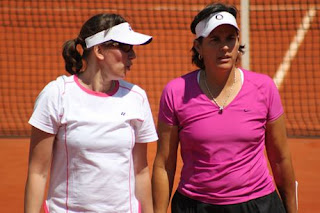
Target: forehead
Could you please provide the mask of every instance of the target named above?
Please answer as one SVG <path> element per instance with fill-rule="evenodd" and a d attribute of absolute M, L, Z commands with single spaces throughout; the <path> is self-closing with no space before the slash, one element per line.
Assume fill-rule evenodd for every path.
<path fill-rule="evenodd" d="M 228 24 L 224 24 L 219 26 L 218 27 L 211 31 L 211 32 L 208 37 L 212 36 L 223 35 L 228 34 L 228 35 L 232 34 L 233 36 L 233 34 L 237 35 L 238 34 L 238 30 L 233 26 Z"/>

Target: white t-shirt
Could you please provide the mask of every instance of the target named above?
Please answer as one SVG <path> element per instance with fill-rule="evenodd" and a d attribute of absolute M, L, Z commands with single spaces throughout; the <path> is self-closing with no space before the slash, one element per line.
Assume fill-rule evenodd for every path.
<path fill-rule="evenodd" d="M 138 213 L 139 203 L 135 196 L 135 185 L 132 150 L 136 142 L 141 143 L 156 141 L 158 139 L 148 100 L 145 91 L 137 86 L 122 80 L 117 81 L 115 89 L 109 94 L 91 91 L 83 87 L 76 76 L 61 76 L 47 85 L 39 95 L 36 101 L 33 113 L 29 121 L 31 125 L 47 133 L 56 134 L 56 138 L 53 149 L 53 156 L 47 202 L 47 206 L 50 213 L 57 212 L 66 212 L 67 209 L 69 213 L 81 212 Z"/>

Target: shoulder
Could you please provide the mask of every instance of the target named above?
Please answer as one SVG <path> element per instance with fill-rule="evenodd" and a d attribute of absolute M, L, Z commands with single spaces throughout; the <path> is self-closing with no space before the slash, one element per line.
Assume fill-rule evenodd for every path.
<path fill-rule="evenodd" d="M 65 84 L 68 82 L 74 81 L 73 78 L 73 76 L 68 76 L 62 75 L 64 76 L 60 76 L 48 83 L 43 89 L 40 94 L 46 93 L 47 94 L 54 95 L 58 95 L 64 92 Z"/>
<path fill-rule="evenodd" d="M 135 84 L 128 82 L 124 80 L 119 80 L 119 90 L 123 93 L 129 94 L 129 95 L 142 98 L 143 100 L 147 98 L 146 91 L 139 86 Z"/>
<path fill-rule="evenodd" d="M 174 79 L 170 80 L 166 85 L 164 89 L 164 91 L 176 91 L 176 92 L 180 91 L 184 91 L 184 88 L 187 86 L 185 85 L 190 85 L 191 88 L 193 86 L 189 84 L 196 84 L 197 82 L 197 75 L 199 71 L 200 70 L 196 70 L 191 72 Z"/>
<path fill-rule="evenodd" d="M 249 82 L 251 84 L 255 87 L 259 89 L 260 88 L 276 87 L 275 86 L 275 84 L 272 78 L 266 74 L 260 73 L 255 72 L 243 69 L 241 69 L 243 72 L 245 81 Z"/>
<path fill-rule="evenodd" d="M 67 83 L 74 83 L 75 81 L 74 82 L 74 78 L 73 74 L 72 76 L 60 75 L 62 76 L 58 76 L 55 80 L 53 80 L 47 84 L 47 86 L 52 87 L 59 87 L 63 86 Z"/>
<path fill-rule="evenodd" d="M 250 93 L 255 92 L 259 97 L 263 98 L 270 107 L 270 104 L 274 103 L 274 107 L 277 102 L 280 110 L 281 108 L 281 101 L 279 92 L 277 87 L 275 83 L 271 77 L 265 74 L 257 73 L 250 71 L 244 71 L 245 84 L 247 85 L 245 87 L 248 93 L 249 91 Z"/>
<path fill-rule="evenodd" d="M 37 97 L 35 103 L 34 109 L 38 108 L 38 110 L 42 108 L 46 110 L 48 110 L 48 108 L 55 109 L 59 108 L 63 95 L 65 92 L 65 86 L 66 82 L 72 81 L 73 77 L 61 76 L 58 77 L 58 78 L 48 83 L 41 91 Z"/>

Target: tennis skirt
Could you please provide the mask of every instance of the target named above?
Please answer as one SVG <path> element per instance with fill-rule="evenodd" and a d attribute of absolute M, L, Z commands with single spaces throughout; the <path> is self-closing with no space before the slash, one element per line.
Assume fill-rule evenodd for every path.
<path fill-rule="evenodd" d="M 172 213 L 286 213 L 284 206 L 279 196 L 276 191 L 268 195 L 255 199 L 245 202 L 237 204 L 223 205 L 216 205 L 204 203 L 190 198 L 183 195 L 177 191 L 176 191 L 174 195 L 172 200 L 171 207 Z"/>

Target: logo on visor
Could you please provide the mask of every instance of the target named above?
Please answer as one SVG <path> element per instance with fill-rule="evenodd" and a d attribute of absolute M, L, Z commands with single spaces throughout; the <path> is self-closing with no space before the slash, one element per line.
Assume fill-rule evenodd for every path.
<path fill-rule="evenodd" d="M 214 17 L 218 20 L 222 20 L 223 19 L 223 15 L 219 14 Z"/>

